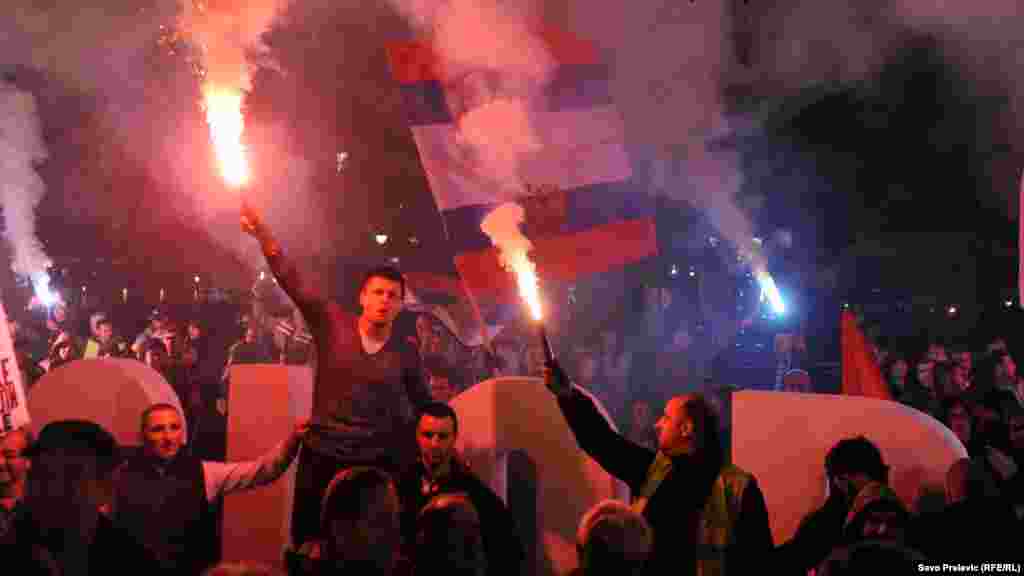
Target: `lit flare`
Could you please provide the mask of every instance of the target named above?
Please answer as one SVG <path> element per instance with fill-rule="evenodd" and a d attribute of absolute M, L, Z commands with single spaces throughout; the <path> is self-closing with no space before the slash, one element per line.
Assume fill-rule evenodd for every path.
<path fill-rule="evenodd" d="M 243 94 L 238 90 L 207 85 L 203 89 L 203 102 L 212 143 L 222 177 L 228 186 L 236 189 L 244 186 L 249 182 L 250 172 L 243 142 L 244 122 L 242 111 Z"/>
<path fill-rule="evenodd" d="M 505 262 L 515 276 L 521 297 L 526 303 L 534 320 L 540 322 L 543 318 L 538 278 L 535 266 L 524 251 L 511 251 L 504 254 Z"/>

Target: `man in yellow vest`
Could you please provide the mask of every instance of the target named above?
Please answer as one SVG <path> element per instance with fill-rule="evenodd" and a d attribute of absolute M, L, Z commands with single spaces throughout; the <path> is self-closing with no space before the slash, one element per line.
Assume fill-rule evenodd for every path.
<path fill-rule="evenodd" d="M 718 414 L 701 394 L 689 394 L 672 398 L 655 426 L 658 433 L 657 451 L 635 444 L 613 430 L 588 397 L 571 384 L 557 361 L 550 361 L 545 370 L 545 383 L 558 397 L 558 404 L 580 447 L 608 472 L 628 485 L 632 493 L 632 507 L 643 515 L 654 531 L 654 544 L 651 559 L 650 574 L 713 576 L 729 574 L 751 574 L 762 571 L 773 546 L 765 502 L 754 476 L 725 462 L 721 444 Z"/>

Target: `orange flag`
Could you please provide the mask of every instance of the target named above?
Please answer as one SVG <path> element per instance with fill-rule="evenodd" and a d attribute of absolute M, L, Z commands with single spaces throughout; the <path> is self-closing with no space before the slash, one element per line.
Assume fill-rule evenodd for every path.
<path fill-rule="evenodd" d="M 849 310 L 843 310 L 841 318 L 842 376 L 841 394 L 865 396 L 891 400 L 892 398 L 887 384 L 883 378 L 871 348 L 866 338 L 857 325 L 854 315 Z"/>

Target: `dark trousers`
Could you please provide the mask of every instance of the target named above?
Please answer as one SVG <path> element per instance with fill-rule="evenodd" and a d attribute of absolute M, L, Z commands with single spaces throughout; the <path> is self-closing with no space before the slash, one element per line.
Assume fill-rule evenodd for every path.
<path fill-rule="evenodd" d="M 300 453 L 296 476 L 291 529 L 292 543 L 297 548 L 304 543 L 324 537 L 321 528 L 321 508 L 324 495 L 332 479 L 343 470 L 359 466 L 375 466 L 394 476 L 397 471 L 392 464 L 383 462 L 361 461 L 342 461 L 304 448 Z"/>

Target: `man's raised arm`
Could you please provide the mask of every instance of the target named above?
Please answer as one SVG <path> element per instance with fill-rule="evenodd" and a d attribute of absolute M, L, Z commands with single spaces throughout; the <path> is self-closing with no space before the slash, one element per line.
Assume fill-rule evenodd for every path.
<path fill-rule="evenodd" d="M 285 292 L 292 299 L 314 331 L 325 324 L 327 302 L 323 293 L 309 282 L 305 275 L 301 274 L 294 262 L 285 256 L 280 246 L 269 229 L 252 207 L 243 202 L 241 213 L 241 224 L 242 230 L 255 238 L 259 243 L 272 272 Z"/>

